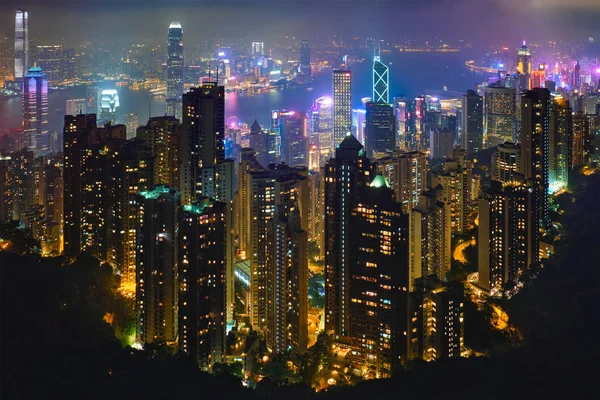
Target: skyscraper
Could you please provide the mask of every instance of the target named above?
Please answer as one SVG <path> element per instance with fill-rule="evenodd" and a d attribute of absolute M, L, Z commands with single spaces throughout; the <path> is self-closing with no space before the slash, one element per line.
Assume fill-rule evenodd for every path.
<path fill-rule="evenodd" d="M 393 109 L 391 105 L 383 102 L 368 102 L 366 105 L 365 142 L 365 147 L 368 157 L 375 159 L 383 157 L 392 154 L 395 149 L 396 130 L 395 129 L 395 119 L 393 113 Z"/>
<path fill-rule="evenodd" d="M 504 142 L 512 140 L 515 127 L 516 97 L 516 90 L 512 88 L 488 86 L 485 89 L 485 123 L 487 138 L 487 148 L 493 147 Z"/>
<path fill-rule="evenodd" d="M 170 116 L 174 116 L 181 121 L 182 113 L 181 107 L 184 81 L 184 71 L 183 32 L 182 25 L 178 22 L 172 22 L 169 27 L 168 33 L 167 56 L 167 93 L 166 102 L 167 108 L 166 113 Z"/>
<path fill-rule="evenodd" d="M 264 54 L 264 42 L 252 42 L 252 56 L 255 57 L 262 57 Z"/>
<path fill-rule="evenodd" d="M 472 203 L 471 199 L 472 165 L 465 157 L 460 157 L 460 152 L 466 152 L 461 149 L 456 149 L 454 159 L 447 159 L 444 163 L 442 171 L 437 171 L 432 174 L 432 187 L 436 187 L 440 185 L 442 190 L 440 200 L 449 206 L 450 215 L 451 233 L 466 234 L 469 227 L 469 219 Z"/>
<path fill-rule="evenodd" d="M 351 119 L 352 115 L 351 100 L 351 93 L 352 75 L 350 71 L 346 70 L 333 70 L 333 141 L 332 146 L 334 150 L 337 147 L 351 130 Z"/>
<path fill-rule="evenodd" d="M 52 85 L 64 80 L 63 57 L 63 45 L 39 45 L 36 49 L 37 54 L 36 57 L 36 66 L 41 68 L 46 74 L 48 82 Z"/>
<path fill-rule="evenodd" d="M 381 61 L 380 52 L 378 48 L 374 57 L 373 62 L 373 88 L 372 101 L 375 103 L 382 103 L 389 104 L 389 70 L 387 66 Z"/>
<path fill-rule="evenodd" d="M 308 140 L 306 136 L 306 119 L 304 114 L 293 111 L 283 110 L 279 112 L 279 126 L 281 141 L 281 161 L 291 166 L 301 166 L 308 167 Z"/>
<path fill-rule="evenodd" d="M 163 342 L 169 345 L 175 344 L 178 337 L 178 304 L 179 284 L 177 280 L 178 274 L 178 249 L 179 231 L 178 226 L 179 204 L 179 190 L 162 185 L 139 193 L 138 197 L 139 213 L 137 232 L 137 240 L 136 275 L 137 279 L 136 302 L 136 341 L 143 345 Z"/>
<path fill-rule="evenodd" d="M 406 146 L 406 137 L 405 137 L 407 130 L 407 113 L 408 101 L 404 96 L 400 95 L 393 98 L 394 114 L 396 118 L 396 124 L 397 138 L 396 140 L 397 146 L 404 150 Z"/>
<path fill-rule="evenodd" d="M 226 235 L 228 228 L 226 214 L 227 204 L 203 198 L 198 202 L 180 208 L 178 253 L 179 261 L 178 285 L 179 291 L 178 305 L 179 348 L 190 355 L 199 365 L 201 369 L 206 370 L 216 362 L 223 362 L 226 350 L 225 336 L 226 332 Z"/>
<path fill-rule="evenodd" d="M 493 180 L 505 183 L 513 182 L 516 178 L 520 170 L 520 146 L 509 141 L 499 145 L 492 155 L 491 170 L 492 181 Z"/>
<path fill-rule="evenodd" d="M 308 40 L 302 40 L 301 44 L 300 53 L 300 66 L 299 70 L 300 74 L 305 75 L 311 75 L 311 55 Z"/>
<path fill-rule="evenodd" d="M 275 207 L 275 213 L 269 221 L 267 231 L 267 292 L 271 306 L 267 308 L 267 346 L 273 353 L 280 354 L 289 351 L 296 357 L 307 350 L 308 322 L 308 233 L 302 229 L 302 225 L 298 201 L 295 202 L 283 203 Z"/>
<path fill-rule="evenodd" d="M 43 144 L 43 140 L 48 133 L 48 83 L 44 72 L 39 68 L 33 66 L 27 73 L 23 79 L 23 92 L 22 99 L 23 121 L 23 130 L 26 146 L 38 155 L 44 149 Z"/>
<path fill-rule="evenodd" d="M 334 149 L 333 142 L 333 102 L 331 97 L 324 96 L 315 100 L 316 108 L 316 114 L 313 120 L 313 130 L 318 136 L 319 148 L 322 155 L 333 154 Z"/>
<path fill-rule="evenodd" d="M 551 105 L 551 110 L 549 130 L 549 185 L 552 192 L 561 187 L 568 187 L 568 182 L 569 170 L 572 164 L 573 128 L 573 118 L 572 111 L 567 100 L 560 98 L 554 98 Z"/>
<path fill-rule="evenodd" d="M 190 204 L 200 197 L 218 198 L 219 177 L 219 169 L 225 160 L 224 140 L 225 128 L 225 91 L 223 86 L 218 86 L 216 82 L 208 82 L 183 95 L 183 117 L 181 153 L 182 162 L 180 183 L 182 204 Z"/>
<path fill-rule="evenodd" d="M 466 95 L 463 95 L 462 100 L 462 148 L 466 150 L 470 156 L 483 149 L 483 99 L 474 90 L 468 90 Z"/>
<path fill-rule="evenodd" d="M 413 152 L 403 153 L 398 157 L 398 169 L 397 182 L 398 189 L 396 192 L 396 200 L 402 204 L 403 212 L 407 214 L 418 204 L 419 196 L 427 187 L 427 158 L 425 153 L 414 151 Z"/>
<path fill-rule="evenodd" d="M 286 301 L 281 298 L 274 298 L 277 293 L 267 290 L 277 283 L 272 280 L 276 278 L 270 269 L 269 252 L 271 248 L 269 244 L 269 221 L 279 212 L 290 212 L 295 208 L 300 208 L 300 228 L 305 232 L 308 224 L 308 195 L 307 168 L 293 168 L 283 164 L 271 164 L 267 170 L 259 170 L 250 174 L 251 191 L 249 204 L 250 208 L 250 229 L 249 246 L 251 266 L 251 299 L 250 316 L 252 325 L 268 334 L 272 328 L 274 307 L 281 301 Z"/>
<path fill-rule="evenodd" d="M 430 146 L 430 158 L 435 159 L 442 158 L 451 158 L 453 153 L 453 132 L 446 129 L 442 129 L 436 128 L 430 130 L 430 138 L 429 142 Z"/>
<path fill-rule="evenodd" d="M 153 166 L 153 181 L 156 185 L 161 184 L 173 187 L 178 187 L 179 178 L 177 174 L 179 166 L 172 162 L 173 158 L 172 154 L 180 152 L 178 146 L 172 146 L 170 138 L 174 136 L 180 136 L 180 122 L 173 116 L 151 117 L 146 125 L 136 129 L 136 137 L 144 141 L 145 144 L 150 150 L 154 159 Z"/>
<path fill-rule="evenodd" d="M 529 78 L 531 71 L 531 53 L 529 49 L 526 45 L 526 43 L 524 40 L 522 45 L 519 49 L 517 55 L 517 70 L 520 74 L 525 76 Z"/>
<path fill-rule="evenodd" d="M 117 90 L 113 89 L 105 89 L 101 91 L 100 110 L 100 115 L 99 119 L 101 124 L 107 123 L 116 124 L 117 116 L 117 110 L 120 106 L 119 98 Z"/>
<path fill-rule="evenodd" d="M 502 183 L 494 180 L 490 189 L 483 194 L 478 201 L 479 211 L 478 252 L 479 286 L 491 291 L 505 289 L 508 282 L 516 283 L 520 275 L 528 269 L 532 263 L 537 262 L 539 257 L 539 221 L 537 216 L 536 197 L 535 189 L 532 181 L 521 181 L 517 179 L 510 183 Z"/>
<path fill-rule="evenodd" d="M 548 196 L 549 186 L 549 133 L 550 111 L 550 93 L 547 89 L 535 88 L 521 95 L 522 113 L 521 138 L 520 142 L 521 150 L 521 163 L 520 172 L 527 179 L 533 180 L 535 187 L 536 201 L 539 206 L 538 215 L 542 229 L 546 229 L 550 227 Z"/>
<path fill-rule="evenodd" d="M 131 139 L 135 137 L 136 136 L 136 132 L 139 125 L 138 120 L 138 114 L 132 113 L 128 114 L 124 114 L 124 124 L 126 125 L 127 129 L 127 139 Z"/>
<path fill-rule="evenodd" d="M 236 219 L 236 230 L 238 241 L 239 259 L 248 259 L 253 255 L 252 249 L 251 233 L 252 219 L 252 177 L 254 173 L 266 171 L 258 161 L 256 153 L 251 149 L 242 149 L 240 162 L 238 166 L 237 183 L 238 187 L 236 195 Z"/>
<path fill-rule="evenodd" d="M 572 122 L 573 131 L 572 132 L 572 168 L 583 166 L 588 162 L 588 153 L 585 146 L 589 133 L 589 122 L 586 116 L 583 112 L 573 113 Z"/>
<path fill-rule="evenodd" d="M 336 149 L 335 158 L 330 159 L 324 168 L 324 177 L 325 185 L 324 196 L 325 212 L 324 231 L 325 253 L 325 328 L 327 332 L 346 337 L 349 333 L 350 273 L 349 244 L 350 216 L 353 208 L 357 204 L 359 196 L 372 181 L 374 170 L 369 160 L 364 153 L 363 147 L 354 136 L 348 134 Z"/>
<path fill-rule="evenodd" d="M 463 289 L 456 286 L 444 285 L 435 275 L 416 279 L 414 291 L 410 293 L 409 322 L 408 336 L 410 358 L 420 358 L 426 361 L 430 361 L 447 358 L 460 357 L 464 346 Z"/>
<path fill-rule="evenodd" d="M 349 237 L 347 250 L 349 254 L 347 267 L 349 276 L 349 336 L 355 345 L 364 365 L 373 370 L 376 377 L 389 377 L 393 371 L 406 357 L 407 292 L 408 282 L 408 218 L 401 210 L 401 205 L 393 200 L 393 193 L 383 176 L 377 175 L 363 191 L 352 208 L 346 233 Z"/>
<path fill-rule="evenodd" d="M 442 282 L 445 278 L 446 272 L 450 270 L 451 250 L 451 218 L 449 205 L 437 200 L 441 195 L 441 188 L 435 188 L 422 193 L 419 197 L 419 204 L 410 212 L 409 225 L 409 269 L 410 273 L 409 292 L 413 292 L 416 279 L 433 275 Z"/>
<path fill-rule="evenodd" d="M 18 82 L 22 81 L 29 68 L 29 48 L 28 25 L 28 12 L 25 10 L 16 10 L 15 19 L 15 44 L 14 67 L 14 72 L 15 80 Z"/>
<path fill-rule="evenodd" d="M 81 234 L 80 229 L 82 196 L 81 177 L 82 172 L 81 159 L 84 152 L 87 146 L 90 134 L 96 127 L 96 114 L 90 114 L 88 115 L 69 115 L 65 116 L 63 136 L 64 169 L 63 170 L 64 182 L 63 180 L 64 190 L 63 198 L 64 204 L 64 222 L 63 226 L 64 232 L 64 249 L 66 254 L 70 256 L 77 256 L 80 252 L 80 246 Z"/>

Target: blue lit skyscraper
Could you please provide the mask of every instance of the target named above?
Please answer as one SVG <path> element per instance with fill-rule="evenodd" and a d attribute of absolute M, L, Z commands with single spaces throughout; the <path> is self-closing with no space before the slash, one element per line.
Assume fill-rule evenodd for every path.
<path fill-rule="evenodd" d="M 380 53 L 379 48 L 374 56 L 373 63 L 373 94 L 372 99 L 374 103 L 384 103 L 389 104 L 389 70 L 387 66 L 381 62 Z"/>
<path fill-rule="evenodd" d="M 183 41 L 183 30 L 180 22 L 172 22 L 169 27 L 168 33 L 167 64 L 167 88 L 166 111 L 167 115 L 181 119 L 181 104 L 183 92 L 183 74 L 184 64 Z"/>

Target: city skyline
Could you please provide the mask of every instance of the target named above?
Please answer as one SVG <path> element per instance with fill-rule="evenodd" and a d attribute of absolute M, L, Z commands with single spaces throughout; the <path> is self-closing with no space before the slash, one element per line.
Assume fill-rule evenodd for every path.
<path fill-rule="evenodd" d="M 50 391 L 75 377 L 80 398 L 85 385 L 97 395 L 194 398 L 199 388 L 214 395 L 253 398 L 362 398 L 371 380 L 380 380 L 377 395 L 434 398 L 476 398 L 493 386 L 498 397 L 518 397 L 560 384 L 570 393 L 595 389 L 591 383 L 580 384 L 588 357 L 595 357 L 597 258 L 600 180 L 600 47 L 581 13 L 596 14 L 594 1 L 576 0 L 568 6 L 557 1 L 385 0 L 374 2 L 229 2 L 212 5 L 202 2 L 66 0 L 53 8 L 28 0 L 11 10 L 11 32 L 0 38 L 0 236 L 3 399 Z M 40 34 L 77 16 L 90 27 L 85 38 L 78 24 L 68 36 Z M 565 28 L 529 34 L 542 23 L 554 25 L 559 14 Z M 89 21 L 90 16 L 107 23 L 100 34 Z M 23 358 L 35 364 L 36 385 L 30 385 L 31 373 Z M 67 4 L 73 13 L 52 17 Z M 497 376 L 519 375 L 497 385 Z M 245 34 L 249 20 L 260 29 Z M 411 32 L 404 37 L 393 25 Z"/>

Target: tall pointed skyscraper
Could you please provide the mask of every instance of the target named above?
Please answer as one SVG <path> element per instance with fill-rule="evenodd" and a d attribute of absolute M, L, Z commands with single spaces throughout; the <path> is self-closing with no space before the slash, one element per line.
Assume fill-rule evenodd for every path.
<path fill-rule="evenodd" d="M 14 72 L 15 80 L 16 80 L 21 82 L 28 70 L 28 51 L 29 47 L 28 34 L 28 12 L 25 10 L 16 10 L 15 19 L 15 43 L 14 66 Z"/>
<path fill-rule="evenodd" d="M 183 90 L 183 80 L 184 76 L 183 71 L 184 67 L 183 38 L 183 30 L 180 22 L 172 22 L 169 27 L 168 33 L 167 62 L 167 88 L 166 111 L 167 115 L 174 116 L 181 120 L 182 113 L 181 109 Z"/>
<path fill-rule="evenodd" d="M 387 66 L 381 61 L 380 53 L 380 49 L 378 48 L 375 53 L 373 61 L 373 92 L 372 101 L 375 103 L 384 103 L 389 104 L 389 70 Z"/>

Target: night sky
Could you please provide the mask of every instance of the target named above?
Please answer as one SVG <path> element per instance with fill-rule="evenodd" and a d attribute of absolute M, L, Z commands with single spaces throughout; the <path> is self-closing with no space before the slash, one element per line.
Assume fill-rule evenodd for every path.
<path fill-rule="evenodd" d="M 336 34 L 393 38 L 414 34 L 439 34 L 448 39 L 466 38 L 484 43 L 489 40 L 497 43 L 499 39 L 514 41 L 526 37 L 531 40 L 559 38 L 581 40 L 593 35 L 600 40 L 600 0 L 371 0 L 367 1 L 349 0 L 249 0 L 243 1 L 161 0 L 3 0 L 0 5 L 0 36 L 12 37 L 14 9 L 21 7 L 30 11 L 30 34 L 32 39 L 77 41 L 92 38 L 135 40 L 147 39 L 162 40 L 169 22 L 173 20 L 181 21 L 186 31 L 186 37 L 204 38 L 219 35 L 226 38 L 245 38 L 249 40 L 269 40 L 284 34 L 308 37 Z"/>

